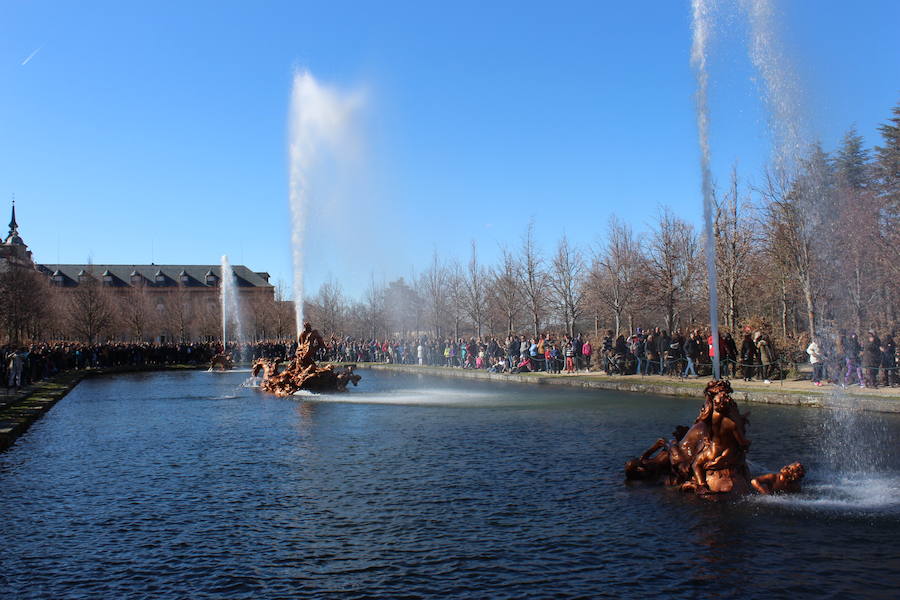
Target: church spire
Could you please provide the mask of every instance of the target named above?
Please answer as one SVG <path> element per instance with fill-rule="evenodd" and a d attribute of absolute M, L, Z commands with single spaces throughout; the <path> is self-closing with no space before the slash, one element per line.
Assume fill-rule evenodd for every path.
<path fill-rule="evenodd" d="M 9 224 L 9 232 L 8 237 L 18 236 L 18 226 L 16 221 L 15 210 L 15 196 L 13 193 L 12 202 L 12 209 L 11 220 Z"/>

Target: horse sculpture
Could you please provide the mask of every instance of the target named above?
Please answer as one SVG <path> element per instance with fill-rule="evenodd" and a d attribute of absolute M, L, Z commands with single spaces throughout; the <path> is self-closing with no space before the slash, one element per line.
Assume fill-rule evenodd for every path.
<path fill-rule="evenodd" d="M 300 390 L 321 391 L 346 391 L 347 385 L 351 383 L 356 386 L 362 377 L 353 372 L 353 367 L 349 366 L 339 369 L 330 364 L 319 368 L 314 361 L 315 353 L 324 345 L 324 341 L 318 331 L 311 328 L 310 322 L 306 322 L 298 340 L 299 344 L 295 355 L 287 364 L 283 370 L 279 370 L 281 365 L 278 359 L 259 359 L 253 364 L 252 373 L 255 377 L 262 373 L 263 379 L 259 389 L 277 396 L 289 396 Z"/>

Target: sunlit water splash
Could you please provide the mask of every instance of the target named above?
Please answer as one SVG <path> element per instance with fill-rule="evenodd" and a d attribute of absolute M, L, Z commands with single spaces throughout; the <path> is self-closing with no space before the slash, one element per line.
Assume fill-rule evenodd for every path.
<path fill-rule="evenodd" d="M 228 324 L 231 323 L 232 327 L 233 341 L 240 342 L 244 341 L 241 319 L 241 311 L 240 302 L 233 270 L 226 255 L 222 255 L 221 260 L 221 273 L 222 277 L 220 288 L 222 340 L 223 346 L 228 342 Z"/>
<path fill-rule="evenodd" d="M 707 51 L 710 34 L 712 0 L 692 0 L 692 21 L 693 37 L 691 61 L 695 74 L 697 87 L 696 94 L 696 111 L 700 150 L 700 158 L 705 229 L 705 250 L 709 290 L 709 305 L 711 334 L 714 352 L 713 363 L 713 375 L 715 379 L 720 379 L 720 356 L 718 323 L 717 277 L 715 259 L 715 243 L 713 226 L 714 198 L 710 162 Z"/>

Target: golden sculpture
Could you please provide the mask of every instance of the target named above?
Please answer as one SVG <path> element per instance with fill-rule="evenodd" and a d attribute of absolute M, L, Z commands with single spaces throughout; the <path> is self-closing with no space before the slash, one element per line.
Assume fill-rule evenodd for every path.
<path fill-rule="evenodd" d="M 785 466 L 780 472 L 763 475 L 751 481 L 745 458 L 751 442 L 746 438 L 745 430 L 749 422 L 749 413 L 741 414 L 731 395 L 732 389 L 728 380 L 710 381 L 705 390 L 705 402 L 692 428 L 680 426 L 673 433 L 674 439 L 668 442 L 661 438 L 639 457 L 628 461 L 625 466 L 626 479 L 632 480 L 655 481 L 662 479 L 669 485 L 705 496 L 747 494 L 753 489 L 763 493 L 795 493 L 801 491 L 799 482 L 806 473 L 800 462 Z"/>
<path fill-rule="evenodd" d="M 279 371 L 281 364 L 279 359 L 259 359 L 253 364 L 252 373 L 255 378 L 262 373 L 263 377 L 260 387 L 263 391 L 282 397 L 291 395 L 300 390 L 321 391 L 345 391 L 348 384 L 357 385 L 361 377 L 353 372 L 353 366 L 348 366 L 338 370 L 331 363 L 320 368 L 316 364 L 314 358 L 317 351 L 324 346 L 324 341 L 318 331 L 311 328 L 310 322 L 305 322 L 303 330 L 298 339 L 298 347 L 294 356 L 287 364 L 284 370 Z"/>

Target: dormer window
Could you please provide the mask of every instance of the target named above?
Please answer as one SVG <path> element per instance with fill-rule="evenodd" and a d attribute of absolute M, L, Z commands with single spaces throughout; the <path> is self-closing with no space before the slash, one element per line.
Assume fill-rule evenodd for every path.
<path fill-rule="evenodd" d="M 185 270 L 182 270 L 179 275 L 180 280 L 183 285 L 187 285 L 188 284 L 190 279 L 188 275 Z"/>
<path fill-rule="evenodd" d="M 79 282 L 84 282 L 88 280 L 89 276 L 86 271 L 83 269 L 78 272 L 77 276 Z"/>
<path fill-rule="evenodd" d="M 52 282 L 56 285 L 63 285 L 64 281 L 64 277 L 62 273 L 58 270 L 53 272 L 51 278 Z"/>
<path fill-rule="evenodd" d="M 165 283 L 166 278 L 165 277 L 161 270 L 158 270 L 155 274 L 154 278 L 156 283 L 159 284 Z"/>
<path fill-rule="evenodd" d="M 141 275 L 135 270 L 130 274 L 130 279 L 132 286 L 136 286 L 141 284 L 143 279 Z"/>
<path fill-rule="evenodd" d="M 102 275 L 102 277 L 104 285 L 108 285 L 108 286 L 113 284 L 113 276 L 109 270 L 105 270 Z"/>
<path fill-rule="evenodd" d="M 218 277 L 211 270 L 206 273 L 205 278 L 206 285 L 211 286 L 216 286 L 218 281 Z"/>

